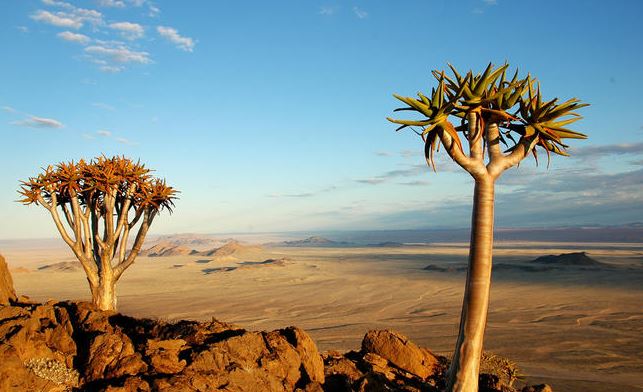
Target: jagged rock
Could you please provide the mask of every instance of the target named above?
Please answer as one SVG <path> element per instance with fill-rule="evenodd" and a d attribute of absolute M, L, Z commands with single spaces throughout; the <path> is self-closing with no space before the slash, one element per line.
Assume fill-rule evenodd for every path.
<path fill-rule="evenodd" d="M 390 331 L 371 331 L 365 335 L 360 352 L 353 351 L 346 353 L 330 352 L 321 357 L 312 339 L 301 329 L 293 327 L 267 332 L 252 332 L 216 320 L 201 322 L 185 320 L 173 323 L 147 319 L 138 319 L 111 312 L 103 312 L 86 303 L 53 301 L 43 304 L 21 303 L 0 307 L 0 391 L 42 390 L 55 391 L 79 390 L 121 392 L 137 391 L 190 392 L 222 389 L 227 391 L 322 392 L 420 391 L 437 392 L 442 387 L 446 360 L 418 347 L 400 334 Z M 514 391 L 503 385 L 500 378 L 482 374 L 480 385 L 481 392 Z M 552 392 L 548 385 L 531 386 L 522 392 Z"/>
<path fill-rule="evenodd" d="M 185 360 L 179 360 L 179 353 L 182 347 L 184 347 L 186 343 L 183 339 L 162 340 L 148 339 L 145 355 L 149 357 L 150 363 L 154 370 L 158 373 L 172 374 L 180 372 L 187 364 Z"/>
<path fill-rule="evenodd" d="M 520 391 L 523 392 L 553 392 L 553 389 L 547 384 L 540 384 L 538 385 L 526 386 Z"/>
<path fill-rule="evenodd" d="M 301 329 L 292 326 L 279 331 L 296 350 L 300 357 L 303 366 L 310 381 L 323 384 L 325 376 L 324 363 L 322 358 L 318 351 L 317 346 L 307 333 Z"/>
<path fill-rule="evenodd" d="M 147 370 L 147 365 L 141 358 L 140 354 L 135 352 L 132 344 L 129 338 L 125 335 L 121 333 L 116 333 L 112 334 L 105 333 L 96 336 L 90 343 L 88 360 L 86 364 L 85 379 L 89 381 L 121 377 L 127 375 L 135 375 Z"/>
<path fill-rule="evenodd" d="M 369 331 L 365 336 L 362 342 L 362 353 L 375 353 L 390 362 L 397 367 L 421 378 L 424 379 L 434 374 L 439 363 L 439 359 L 429 351 L 419 347 L 402 335 L 393 331 L 385 330 L 380 331 Z"/>
<path fill-rule="evenodd" d="M 0 254 L 0 305 L 8 305 L 16 301 L 17 297 L 14 289 L 13 282 L 12 278 L 7 265 L 3 256 Z"/>

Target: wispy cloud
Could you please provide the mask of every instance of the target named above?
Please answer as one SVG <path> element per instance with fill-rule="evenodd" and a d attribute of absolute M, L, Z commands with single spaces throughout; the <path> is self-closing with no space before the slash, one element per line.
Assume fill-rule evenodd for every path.
<path fill-rule="evenodd" d="M 109 24 L 109 27 L 114 30 L 118 31 L 123 38 L 131 40 L 141 39 L 144 35 L 144 28 L 140 24 L 128 22 L 118 22 Z"/>
<path fill-rule="evenodd" d="M 482 0 L 483 2 L 484 3 L 489 6 L 497 5 L 497 0 Z"/>
<path fill-rule="evenodd" d="M 412 165 L 406 168 L 388 171 L 380 175 L 364 179 L 356 179 L 355 182 L 364 184 L 375 185 L 381 184 L 389 181 L 396 178 L 405 177 L 413 177 L 421 174 L 427 171 L 426 165 Z"/>
<path fill-rule="evenodd" d="M 129 145 L 134 145 L 135 143 L 126 138 L 120 137 L 116 137 L 115 140 L 119 143 Z"/>
<path fill-rule="evenodd" d="M 120 0 L 99 0 L 98 2 L 99 6 L 103 7 L 116 8 L 125 8 L 126 5 L 124 1 Z"/>
<path fill-rule="evenodd" d="M 319 14 L 322 15 L 327 16 L 331 16 L 335 14 L 337 9 L 336 7 L 332 6 L 321 6 L 319 9 Z"/>
<path fill-rule="evenodd" d="M 298 192 L 290 193 L 273 193 L 268 195 L 268 197 L 275 198 L 307 198 L 312 197 L 319 194 L 324 193 L 330 192 L 337 189 L 337 187 L 333 185 L 323 188 L 319 189 L 315 191 Z"/>
<path fill-rule="evenodd" d="M 86 9 L 77 7 L 67 2 L 51 0 L 44 0 L 43 4 L 47 6 L 63 9 L 66 11 L 60 11 L 52 12 L 45 10 L 38 10 L 30 16 L 32 19 L 39 22 L 48 24 L 59 27 L 71 28 L 78 30 L 86 23 L 96 26 L 104 24 L 102 12 L 91 9 Z"/>
<path fill-rule="evenodd" d="M 175 44 L 179 48 L 185 51 L 192 52 L 194 48 L 195 44 L 194 40 L 188 37 L 182 36 L 179 34 L 177 29 L 171 27 L 163 26 L 157 26 L 157 31 L 162 37 Z"/>
<path fill-rule="evenodd" d="M 431 183 L 427 180 L 417 180 L 413 181 L 410 181 L 406 182 L 398 183 L 399 185 L 412 186 L 426 186 L 430 184 Z"/>
<path fill-rule="evenodd" d="M 112 67 L 118 70 L 123 68 L 119 65 L 131 63 L 146 64 L 152 63 L 149 52 L 132 50 L 122 42 L 106 42 L 100 41 L 98 44 L 86 47 L 84 50 L 91 58 L 94 62 L 106 68 Z M 104 69 L 105 71 L 109 71 L 108 69 Z M 111 63 L 118 63 L 115 65 Z"/>
<path fill-rule="evenodd" d="M 112 132 L 107 130 L 99 130 L 95 133 L 98 135 L 104 137 L 110 137 L 112 136 Z"/>
<path fill-rule="evenodd" d="M 353 9 L 354 14 L 360 19 L 364 19 L 368 17 L 369 13 L 364 10 L 356 6 L 354 6 Z"/>
<path fill-rule="evenodd" d="M 56 26 L 61 27 L 78 29 L 84 25 L 79 19 L 70 17 L 66 14 L 61 12 L 54 14 L 48 11 L 40 10 L 30 16 L 32 19 L 37 21 Z"/>
<path fill-rule="evenodd" d="M 58 7 L 63 9 L 72 10 L 76 8 L 76 7 L 69 3 L 63 1 L 53 0 L 42 0 L 42 3 L 48 6 Z"/>
<path fill-rule="evenodd" d="M 13 125 L 25 127 L 36 128 L 61 128 L 65 126 L 59 121 L 54 119 L 34 116 L 31 116 L 26 119 L 12 122 Z"/>
<path fill-rule="evenodd" d="M 91 105 L 97 108 L 98 108 L 109 111 L 114 111 L 116 110 L 114 106 L 105 103 L 99 102 L 95 102 L 91 104 Z"/>
<path fill-rule="evenodd" d="M 75 33 L 69 31 L 65 31 L 57 34 L 59 38 L 69 42 L 73 42 L 78 43 L 82 45 L 84 45 L 88 44 L 91 40 L 91 38 L 83 34 Z"/>
<path fill-rule="evenodd" d="M 18 111 L 14 108 L 9 106 L 3 106 L 2 109 L 4 112 L 11 113 L 15 113 Z"/>
<path fill-rule="evenodd" d="M 636 143 L 629 143 L 605 145 L 581 147 L 574 149 L 571 153 L 572 157 L 584 159 L 593 159 L 604 156 L 611 155 L 638 154 L 643 154 L 643 142 Z"/>
<path fill-rule="evenodd" d="M 376 156 L 385 157 L 389 157 L 393 155 L 391 152 L 385 151 L 378 151 L 374 153 Z"/>

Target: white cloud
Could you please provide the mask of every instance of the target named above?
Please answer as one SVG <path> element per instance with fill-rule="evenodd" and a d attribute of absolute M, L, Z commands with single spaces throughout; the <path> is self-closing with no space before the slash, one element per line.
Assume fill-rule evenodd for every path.
<path fill-rule="evenodd" d="M 24 120 L 16 121 L 11 124 L 25 127 L 38 128 L 62 128 L 64 125 L 60 121 L 53 119 L 38 117 L 34 116 L 30 116 L 30 117 Z"/>
<path fill-rule="evenodd" d="M 65 9 L 71 10 L 75 8 L 72 4 L 66 2 L 54 0 L 42 0 L 42 3 L 48 6 L 52 6 L 59 7 Z"/>
<path fill-rule="evenodd" d="M 364 19 L 368 17 L 368 12 L 356 6 L 352 8 L 354 13 L 359 19 Z"/>
<path fill-rule="evenodd" d="M 105 130 L 98 130 L 96 133 L 100 136 L 106 137 L 110 137 L 112 134 L 112 132 Z"/>
<path fill-rule="evenodd" d="M 176 45 L 181 49 L 192 53 L 195 44 L 192 38 L 181 36 L 175 28 L 162 26 L 157 26 L 157 30 L 160 35 Z"/>
<path fill-rule="evenodd" d="M 112 29 L 119 31 L 122 36 L 127 39 L 133 40 L 142 38 L 144 34 L 144 28 L 140 24 L 128 22 L 118 22 L 116 23 L 112 23 L 108 26 Z"/>
<path fill-rule="evenodd" d="M 140 51 L 135 51 L 120 43 L 117 43 L 113 46 L 109 46 L 107 42 L 103 44 L 89 46 L 84 49 L 86 53 L 96 56 L 100 58 L 105 58 L 111 61 L 122 64 L 127 63 L 134 63 L 145 64 L 152 63 L 148 52 Z"/>
<path fill-rule="evenodd" d="M 29 32 L 29 28 L 26 26 L 17 26 L 16 28 L 22 33 L 27 33 Z"/>
<path fill-rule="evenodd" d="M 82 45 L 84 45 L 88 44 L 91 40 L 91 38 L 85 35 L 81 34 L 74 33 L 69 31 L 65 31 L 57 34 L 58 37 L 66 41 L 78 43 Z"/>
<path fill-rule="evenodd" d="M 126 6 L 125 5 L 124 1 L 120 0 L 99 0 L 98 2 L 99 6 L 105 7 L 118 8 L 123 8 Z"/>
<path fill-rule="evenodd" d="M 101 72 L 110 73 L 116 73 L 120 72 L 124 70 L 124 67 L 120 66 L 110 65 L 102 65 L 98 68 Z"/>
<path fill-rule="evenodd" d="M 130 145 L 131 144 L 133 144 L 130 140 L 125 138 L 119 137 L 115 138 L 115 139 L 118 143 Z"/>
<path fill-rule="evenodd" d="M 334 15 L 336 11 L 336 7 L 328 6 L 321 6 L 318 14 L 326 16 L 330 16 Z"/>
<path fill-rule="evenodd" d="M 497 0 L 482 0 L 485 4 L 490 6 L 495 5 L 497 5 Z"/>
<path fill-rule="evenodd" d="M 48 11 L 40 10 L 35 13 L 31 15 L 31 18 L 36 21 L 45 23 L 60 27 L 64 27 L 78 29 L 84 24 L 81 21 L 66 14 L 61 12 L 54 14 Z"/>
<path fill-rule="evenodd" d="M 3 105 L 2 110 L 8 113 L 15 113 L 18 111 L 14 108 L 9 106 L 4 106 Z"/>
<path fill-rule="evenodd" d="M 160 13 L 161 12 L 159 8 L 151 4 L 149 4 L 148 7 L 149 11 L 148 16 L 151 17 L 157 17 Z"/>
<path fill-rule="evenodd" d="M 95 26 L 103 24 L 103 17 L 101 13 L 95 10 L 79 8 L 68 3 L 51 0 L 45 0 L 44 4 L 65 9 L 66 12 L 59 11 L 54 13 L 44 10 L 39 10 L 32 14 L 31 18 L 39 22 L 45 23 L 59 27 L 78 29 L 82 27 L 84 23 L 89 23 Z"/>

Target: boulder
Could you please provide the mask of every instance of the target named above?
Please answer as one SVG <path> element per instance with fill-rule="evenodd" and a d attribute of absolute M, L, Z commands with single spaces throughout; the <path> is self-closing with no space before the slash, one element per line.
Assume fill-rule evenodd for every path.
<path fill-rule="evenodd" d="M 372 330 L 367 333 L 362 342 L 362 353 L 373 353 L 385 359 L 398 368 L 413 374 L 424 380 L 435 373 L 439 364 L 439 359 L 429 351 L 416 345 L 404 336 L 396 332 L 387 330 Z"/>
<path fill-rule="evenodd" d="M 16 301 L 17 297 L 14 289 L 13 282 L 12 278 L 7 265 L 3 256 L 0 254 L 0 305 L 8 305 Z"/>
<path fill-rule="evenodd" d="M 180 372 L 186 365 L 186 360 L 179 360 L 179 353 L 186 343 L 184 339 L 161 340 L 151 339 L 147 341 L 146 354 L 152 367 L 157 373 L 172 374 Z"/>

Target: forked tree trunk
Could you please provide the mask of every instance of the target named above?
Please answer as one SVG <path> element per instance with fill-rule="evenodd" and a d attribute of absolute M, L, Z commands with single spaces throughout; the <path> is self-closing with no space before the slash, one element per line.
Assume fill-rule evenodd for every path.
<path fill-rule="evenodd" d="M 92 303 L 101 310 L 106 311 L 111 311 L 116 310 L 116 298 L 115 287 L 116 281 L 112 273 L 107 273 L 107 271 L 102 271 L 98 284 L 94 286 L 90 285 L 92 297 Z"/>
<path fill-rule="evenodd" d="M 495 179 L 490 176 L 476 179 L 474 195 L 468 271 L 463 303 L 459 332 L 453 359 L 448 374 L 447 391 L 460 392 L 478 392 L 478 376 L 488 309 L 491 279 L 493 239 L 494 205 L 494 186 Z"/>

